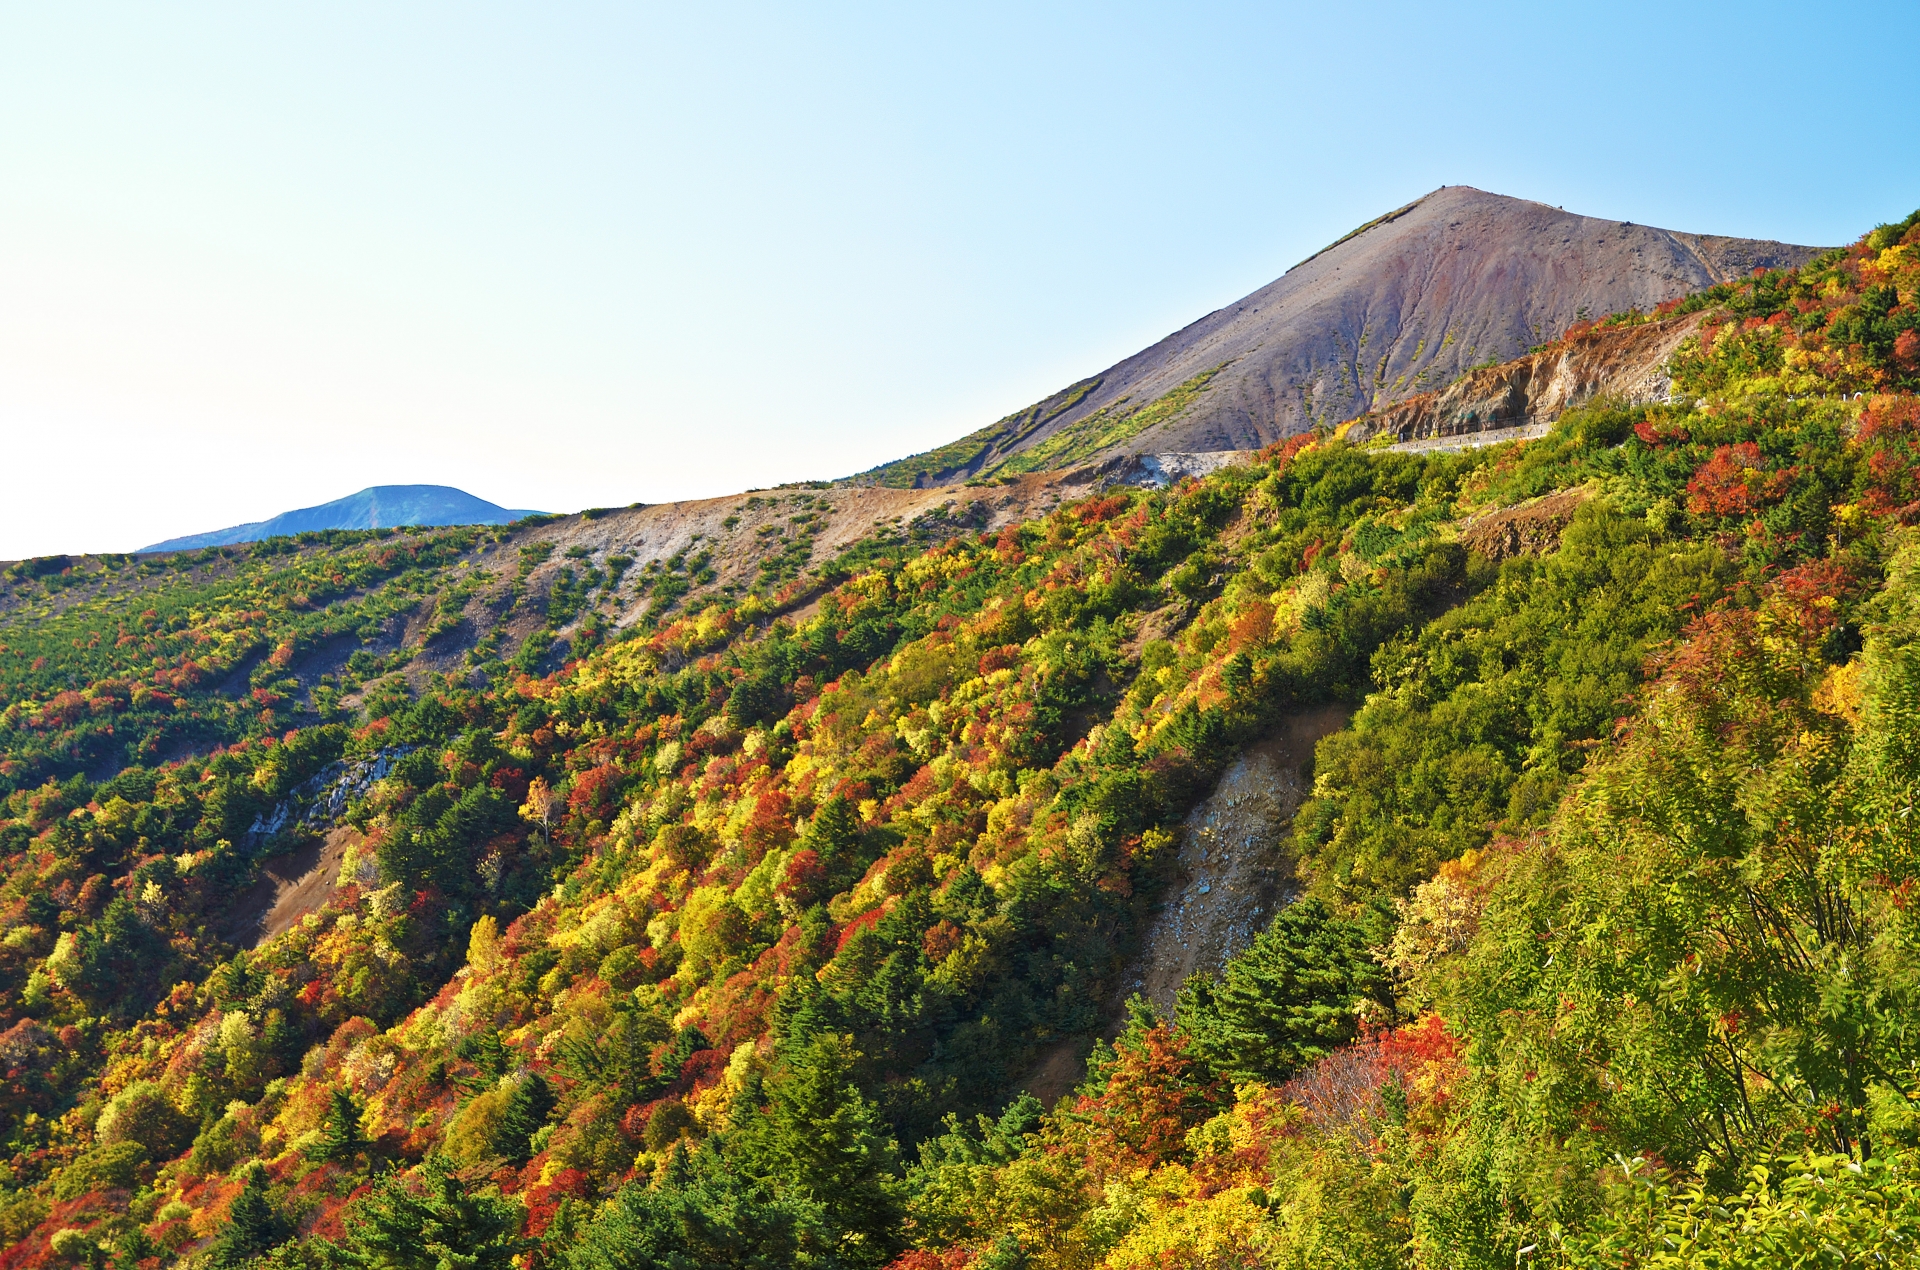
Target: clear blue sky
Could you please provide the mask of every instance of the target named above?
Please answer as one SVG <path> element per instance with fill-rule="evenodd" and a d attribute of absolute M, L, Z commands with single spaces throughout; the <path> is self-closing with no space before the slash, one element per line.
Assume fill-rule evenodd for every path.
<path fill-rule="evenodd" d="M 1835 244 L 1920 205 L 1916 5 L 1036 5 L 260 4 L 0 4 L 0 434 L 8 479 L 0 510 L 0 556 L 122 548 L 313 504 L 377 483 L 449 483 L 507 505 L 554 509 L 689 497 L 853 471 L 948 440 L 1106 365 L 1261 284 L 1355 225 L 1439 185 L 1460 183 L 1669 228 Z"/>

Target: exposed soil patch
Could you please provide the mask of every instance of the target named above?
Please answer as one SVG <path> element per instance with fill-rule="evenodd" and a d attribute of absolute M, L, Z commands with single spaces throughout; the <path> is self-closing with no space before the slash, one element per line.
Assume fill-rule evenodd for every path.
<path fill-rule="evenodd" d="M 1539 554 L 1554 551 L 1577 510 L 1591 496 L 1584 488 L 1573 488 L 1475 518 L 1462 526 L 1461 543 L 1497 562 L 1519 554 Z"/>
<path fill-rule="evenodd" d="M 1021 1088 L 1049 1108 L 1073 1091 L 1085 1074 L 1086 1060 L 1092 1048 L 1092 1036 L 1076 1036 L 1063 1039 L 1046 1049 L 1035 1066 L 1021 1083 Z"/>
<path fill-rule="evenodd" d="M 929 525 L 934 539 L 956 532 L 992 530 L 1045 513 L 1060 502 L 1086 494 L 1096 478 L 1090 471 L 1026 477 L 1002 486 L 924 488 L 907 490 L 851 486 L 759 491 L 720 498 L 613 511 L 589 520 L 573 518 L 527 532 L 524 539 L 554 542 L 556 553 L 528 578 L 534 594 L 544 592 L 559 569 L 620 554 L 632 560 L 625 582 L 601 609 L 619 627 L 638 621 L 648 606 L 642 589 L 650 565 L 705 556 L 713 577 L 695 584 L 679 604 L 680 612 L 695 611 L 712 598 L 741 593 L 757 584 L 762 563 L 803 537 L 808 542 L 807 567 L 820 565 L 856 542 L 877 532 Z M 818 600 L 803 591 L 790 611 L 802 621 Z M 569 559 L 568 550 L 584 553 Z"/>
<path fill-rule="evenodd" d="M 238 902 L 225 934 L 233 942 L 251 949 L 288 931 L 306 915 L 320 910 L 338 886 L 342 862 L 347 848 L 362 838 L 358 831 L 347 825 L 332 829 L 325 837 L 265 863 L 262 876 Z"/>
<path fill-rule="evenodd" d="M 305 652 L 288 667 L 288 672 L 301 687 L 303 704 L 311 708 L 311 692 L 324 676 L 338 676 L 343 672 L 348 658 L 363 646 L 357 634 L 344 633 L 315 645 Z"/>
<path fill-rule="evenodd" d="M 1185 626 L 1192 607 L 1186 600 L 1176 600 L 1144 615 L 1133 634 L 1121 644 L 1121 650 L 1128 659 L 1137 661 L 1147 644 L 1156 640 L 1170 639 Z"/>
<path fill-rule="evenodd" d="M 1175 876 L 1167 899 L 1153 921 L 1125 991 L 1141 993 L 1169 1013 L 1181 984 L 1194 972 L 1217 972 L 1231 956 L 1247 946 L 1282 901 L 1292 878 L 1292 860 L 1284 853 L 1284 840 L 1309 787 L 1305 774 L 1317 741 L 1344 726 L 1349 715 L 1344 707 L 1329 706 L 1295 715 L 1279 733 L 1250 747 L 1224 772 L 1214 793 L 1194 809 L 1183 826 Z"/>
<path fill-rule="evenodd" d="M 243 656 L 226 677 L 214 690 L 222 696 L 236 697 L 248 690 L 251 673 L 265 658 L 264 652 L 257 649 Z"/>
<path fill-rule="evenodd" d="M 731 602 L 753 589 L 769 594 L 798 581 L 777 611 L 799 622 L 815 614 L 827 587 L 811 577 L 816 569 L 855 543 L 878 534 L 906 536 L 923 548 L 960 533 L 990 532 L 1037 516 L 1102 486 L 1102 474 L 1091 467 L 1064 472 L 1028 475 L 1000 484 L 907 489 L 844 485 L 783 487 L 703 500 L 603 510 L 516 529 L 503 543 L 482 542 L 468 557 L 468 564 L 486 575 L 465 609 L 466 623 L 422 648 L 403 673 L 417 692 L 434 670 L 457 675 L 465 668 L 465 654 L 482 632 L 504 625 L 503 656 L 508 656 L 545 622 L 555 583 L 567 572 L 582 579 L 591 568 L 604 580 L 611 559 L 621 559 L 624 572 L 614 588 L 597 587 L 585 597 L 578 616 L 559 626 L 555 663 L 565 656 L 565 643 L 588 613 L 617 629 L 641 621 L 649 611 L 655 580 L 676 577 L 684 587 L 672 614 L 696 613 L 711 601 Z M 408 619 L 400 643 L 419 647 L 434 614 L 423 604 Z M 548 554 L 525 575 L 523 597 L 512 599 L 522 549 L 538 546 Z M 789 558 L 793 575 L 771 580 L 761 566 L 778 558 Z"/>

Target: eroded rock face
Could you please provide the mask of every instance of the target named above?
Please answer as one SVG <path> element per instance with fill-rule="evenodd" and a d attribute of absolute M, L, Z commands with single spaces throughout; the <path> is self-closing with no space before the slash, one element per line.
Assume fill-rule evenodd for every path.
<path fill-rule="evenodd" d="M 1223 467 L 1250 464 L 1259 460 L 1260 450 L 1224 450 L 1208 452 L 1141 454 L 1114 460 L 1103 469 L 1103 479 L 1110 484 L 1157 488 L 1164 488 L 1186 478 L 1201 478 Z"/>
<path fill-rule="evenodd" d="M 1140 992 L 1169 1012 L 1181 985 L 1194 972 L 1217 972 L 1231 955 L 1248 946 L 1286 896 L 1294 874 L 1285 846 L 1294 816 L 1310 788 L 1306 775 L 1316 741 L 1344 726 L 1348 715 L 1343 707 L 1328 707 L 1296 715 L 1279 734 L 1249 747 L 1223 774 L 1214 793 L 1192 812 L 1183 826 L 1175 878 L 1163 907 L 1153 920 L 1126 992 Z"/>
<path fill-rule="evenodd" d="M 309 840 L 294 851 L 265 862 L 260 879 L 238 900 L 228 920 L 227 938 L 250 949 L 287 932 L 305 916 L 322 910 L 342 881 L 341 872 L 348 849 L 365 843 L 356 829 L 343 825 L 329 830 L 324 839 Z"/>
<path fill-rule="evenodd" d="M 1362 417 L 1346 428 L 1346 438 L 1357 443 L 1389 434 L 1401 442 L 1457 436 L 1549 423 L 1565 411 L 1603 397 L 1629 405 L 1669 401 L 1672 386 L 1665 367 L 1676 348 L 1697 329 L 1702 315 L 1689 315 L 1627 327 L 1589 331 L 1537 353 L 1469 373 L 1440 392 L 1422 394 Z"/>

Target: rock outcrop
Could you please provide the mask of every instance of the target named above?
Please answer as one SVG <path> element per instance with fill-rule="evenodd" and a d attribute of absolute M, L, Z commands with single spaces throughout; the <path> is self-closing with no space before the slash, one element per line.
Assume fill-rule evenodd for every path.
<path fill-rule="evenodd" d="M 1246 947 L 1280 905 L 1293 878 L 1292 861 L 1284 846 L 1294 816 L 1309 790 L 1308 772 L 1317 741 L 1346 725 L 1347 711 L 1340 707 L 1325 707 L 1292 717 L 1272 737 L 1248 747 L 1223 774 L 1214 793 L 1191 812 L 1182 828 L 1174 882 L 1147 933 L 1142 953 L 1126 983 L 1127 992 L 1139 992 L 1168 1012 L 1189 974 L 1218 972 L 1229 958 Z"/>
<path fill-rule="evenodd" d="M 1665 368 L 1672 353 L 1699 327 L 1700 315 L 1688 315 L 1621 327 L 1590 330 L 1497 366 L 1472 370 L 1441 391 L 1421 394 L 1356 419 L 1343 432 L 1354 443 L 1388 435 L 1402 442 L 1439 437 L 1455 437 L 1551 422 L 1566 410 L 1604 396 L 1628 404 L 1668 400 L 1672 388 Z"/>

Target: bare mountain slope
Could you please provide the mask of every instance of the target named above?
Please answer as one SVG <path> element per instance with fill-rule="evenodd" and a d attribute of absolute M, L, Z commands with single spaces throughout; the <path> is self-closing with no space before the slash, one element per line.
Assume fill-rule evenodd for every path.
<path fill-rule="evenodd" d="M 1575 215 L 1546 205 L 1455 186 L 1442 188 L 1350 234 L 1258 291 L 1106 370 L 948 446 L 874 469 L 856 480 L 897 486 L 932 485 L 979 475 L 1055 468 L 1117 454 L 1251 449 L 1317 424 L 1336 424 L 1410 396 L 1441 388 L 1475 365 L 1514 358 L 1558 336 L 1578 319 L 1651 306 L 1762 267 L 1792 266 L 1817 254 L 1818 248 L 1677 232 Z"/>

